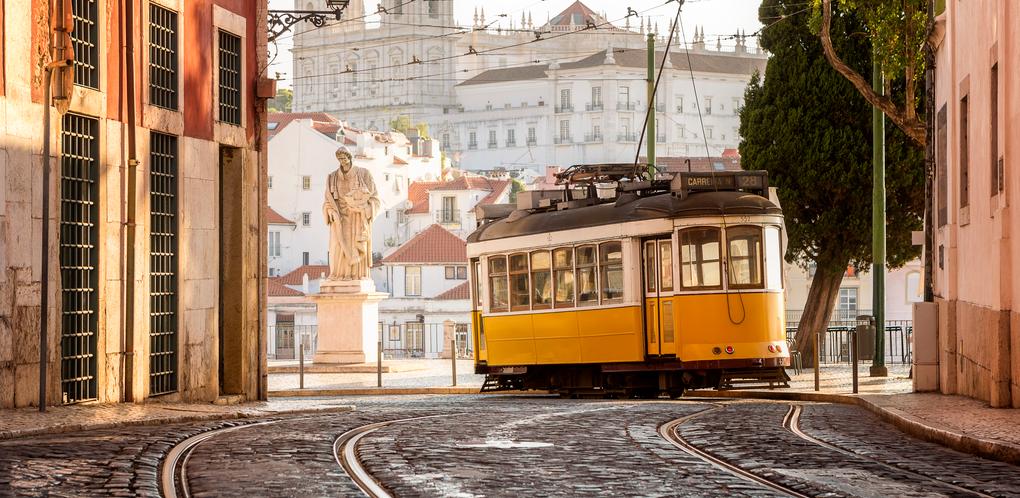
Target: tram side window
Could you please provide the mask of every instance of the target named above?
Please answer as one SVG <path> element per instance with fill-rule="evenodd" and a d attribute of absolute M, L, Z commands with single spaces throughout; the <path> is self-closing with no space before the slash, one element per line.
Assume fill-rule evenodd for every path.
<path fill-rule="evenodd" d="M 730 286 L 736 288 L 761 288 L 763 283 L 761 258 L 762 254 L 762 233 L 760 227 L 750 226 L 736 226 L 727 229 L 729 273 L 728 279 Z"/>
<path fill-rule="evenodd" d="M 481 285 L 481 265 L 477 260 L 472 263 L 473 272 L 472 291 L 472 310 L 480 310 L 481 295 L 480 297 Z"/>
<path fill-rule="evenodd" d="M 602 291 L 602 304 L 623 302 L 623 292 L 624 286 L 621 243 L 618 241 L 601 243 L 599 247 L 600 263 L 600 268 Z"/>
<path fill-rule="evenodd" d="M 655 293 L 657 284 L 656 279 L 655 260 L 656 256 L 655 251 L 655 241 L 649 241 L 645 243 L 645 248 L 644 252 L 645 260 L 644 268 L 645 272 L 645 278 L 646 292 L 651 293 Z"/>
<path fill-rule="evenodd" d="M 554 296 L 555 302 L 555 307 L 559 308 L 564 307 L 572 307 L 574 304 L 574 283 L 573 252 L 572 248 L 560 248 L 553 251 L 553 261 L 554 283 L 555 292 Z"/>
<path fill-rule="evenodd" d="M 682 288 L 687 289 L 700 289 L 721 288 L 721 284 L 720 229 L 712 227 L 686 229 L 680 232 L 680 245 Z"/>
<path fill-rule="evenodd" d="M 578 306 L 589 306 L 598 304 L 597 275 L 597 268 L 596 251 L 595 246 L 590 245 L 586 246 L 580 246 L 576 248 L 576 270 L 577 302 Z"/>
<path fill-rule="evenodd" d="M 489 268 L 490 312 L 508 311 L 508 291 L 507 260 L 505 256 L 490 256 L 488 259 Z"/>
<path fill-rule="evenodd" d="M 530 298 L 528 263 L 528 254 L 515 254 L 509 256 L 510 290 L 510 311 L 529 310 Z"/>
<path fill-rule="evenodd" d="M 547 251 L 537 251 L 531 253 L 532 301 L 532 309 L 549 309 L 552 305 L 552 280 L 550 258 L 550 253 Z"/>

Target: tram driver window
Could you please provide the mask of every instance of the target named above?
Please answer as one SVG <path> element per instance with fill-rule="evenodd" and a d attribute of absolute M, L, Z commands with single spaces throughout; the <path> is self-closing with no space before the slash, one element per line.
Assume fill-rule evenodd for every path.
<path fill-rule="evenodd" d="M 572 307 L 574 304 L 574 281 L 573 258 L 573 252 L 572 248 L 560 248 L 553 251 L 554 291 L 555 307 L 559 308 Z"/>
<path fill-rule="evenodd" d="M 490 312 L 508 311 L 508 291 L 507 260 L 505 256 L 490 256 L 488 259 L 489 268 Z"/>
<path fill-rule="evenodd" d="M 528 268 L 528 254 L 515 254 L 509 256 L 510 290 L 510 307 L 511 311 L 515 311 L 528 310 L 530 302 L 529 275 Z"/>
<path fill-rule="evenodd" d="M 589 246 L 581 246 L 576 248 L 576 272 L 577 302 L 578 306 L 588 306 L 598 304 L 596 253 L 595 246 L 587 245 Z"/>
<path fill-rule="evenodd" d="M 624 286 L 621 243 L 618 241 L 602 243 L 599 247 L 601 280 L 602 290 L 602 304 L 623 302 L 623 290 Z"/>
<path fill-rule="evenodd" d="M 680 244 L 682 288 L 687 289 L 721 288 L 720 228 L 709 227 L 685 229 L 680 234 Z"/>
<path fill-rule="evenodd" d="M 761 288 L 763 283 L 761 267 L 762 237 L 761 228 L 752 226 L 738 226 L 727 228 L 728 250 L 728 261 L 729 265 L 728 278 L 730 287 L 737 288 Z"/>
<path fill-rule="evenodd" d="M 536 251 L 531 254 L 531 281 L 533 293 L 532 298 L 532 309 L 549 309 L 552 305 L 552 280 L 550 258 L 550 253 L 547 251 Z"/>

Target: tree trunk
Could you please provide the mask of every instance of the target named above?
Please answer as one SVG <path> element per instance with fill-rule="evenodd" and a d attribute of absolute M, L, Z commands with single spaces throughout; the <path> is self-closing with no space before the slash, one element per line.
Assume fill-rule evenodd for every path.
<path fill-rule="evenodd" d="M 843 276 L 844 270 L 826 272 L 819 269 L 814 274 L 800 322 L 796 334 L 797 348 L 800 352 L 804 366 L 813 366 L 817 356 L 814 350 L 813 341 L 813 333 L 825 330 L 835 303 Z"/>

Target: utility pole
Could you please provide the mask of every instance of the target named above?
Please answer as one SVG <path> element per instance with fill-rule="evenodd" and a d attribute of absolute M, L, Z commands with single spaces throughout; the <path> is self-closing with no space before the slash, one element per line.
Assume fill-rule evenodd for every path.
<path fill-rule="evenodd" d="M 885 194 L 884 113 L 877 107 L 873 107 L 873 268 L 873 306 L 875 322 L 875 348 L 870 373 L 871 377 L 885 377 L 889 374 L 884 359 L 885 301 L 886 217 Z M 883 80 L 882 71 L 876 52 L 873 56 L 873 64 L 872 87 L 879 95 L 883 94 Z"/>
<path fill-rule="evenodd" d="M 646 115 L 646 143 L 647 169 L 650 181 L 655 179 L 655 141 L 656 137 L 654 108 L 655 104 L 655 40 L 653 32 L 647 35 L 647 91 L 648 111 Z"/>

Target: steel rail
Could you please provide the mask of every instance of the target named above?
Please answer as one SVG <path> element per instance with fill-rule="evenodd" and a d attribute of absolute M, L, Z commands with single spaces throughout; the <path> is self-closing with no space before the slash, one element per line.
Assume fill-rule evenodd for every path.
<path fill-rule="evenodd" d="M 693 445 L 680 436 L 678 429 L 680 425 L 691 420 L 714 412 L 723 408 L 723 405 L 716 405 L 711 408 L 683 417 L 668 422 L 659 426 L 658 432 L 661 437 L 683 451 L 704 461 L 724 471 L 742 479 L 753 482 L 784 495 L 799 498 L 807 498 L 808 496 L 784 485 L 772 481 L 743 469 Z"/>
<path fill-rule="evenodd" d="M 180 483 L 181 495 L 186 498 L 191 498 L 190 490 L 188 485 L 186 468 L 193 449 L 203 442 L 224 433 L 252 427 L 282 422 L 283 420 L 268 421 L 232 426 L 208 431 L 189 437 L 172 448 L 164 459 L 161 468 L 160 482 L 162 494 L 165 498 L 178 498 L 177 484 Z"/>
<path fill-rule="evenodd" d="M 362 492 L 371 498 L 391 498 L 392 496 L 379 481 L 366 470 L 361 463 L 357 453 L 357 446 L 362 438 L 376 431 L 392 424 L 430 418 L 454 416 L 459 414 L 440 414 L 399 419 L 368 424 L 354 428 L 342 434 L 334 441 L 333 450 L 335 460 Z"/>
<path fill-rule="evenodd" d="M 801 438 L 807 441 L 847 456 L 863 459 L 894 471 L 908 474 L 926 481 L 930 481 L 949 488 L 961 493 L 970 495 L 990 498 L 994 495 L 987 494 L 937 479 L 937 478 L 914 471 L 896 466 L 875 458 L 854 452 L 804 433 L 800 426 L 800 417 L 803 411 L 803 406 L 799 404 L 791 404 L 783 423 L 784 428 Z"/>

